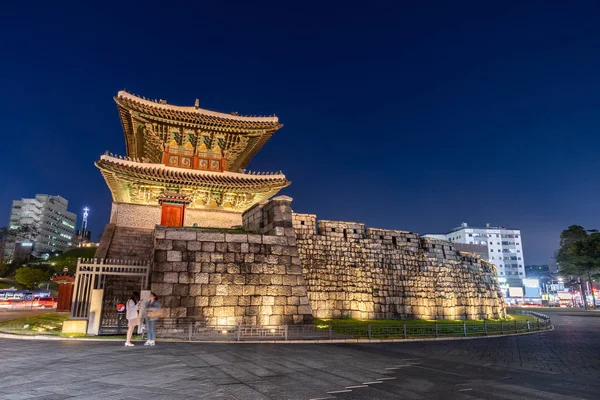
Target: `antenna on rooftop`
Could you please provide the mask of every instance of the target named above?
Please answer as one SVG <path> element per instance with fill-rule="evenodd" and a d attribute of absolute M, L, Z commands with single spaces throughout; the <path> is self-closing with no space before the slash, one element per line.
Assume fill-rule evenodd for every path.
<path fill-rule="evenodd" d="M 82 236 L 87 230 L 88 218 L 89 211 L 89 208 L 84 206 L 83 211 L 82 232 Z"/>

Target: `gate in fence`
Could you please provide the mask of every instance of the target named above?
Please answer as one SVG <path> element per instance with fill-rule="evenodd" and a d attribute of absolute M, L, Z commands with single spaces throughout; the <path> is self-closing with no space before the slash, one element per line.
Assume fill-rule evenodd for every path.
<path fill-rule="evenodd" d="M 90 317 L 99 319 L 99 334 L 116 334 L 123 333 L 127 328 L 127 324 L 122 313 L 117 313 L 117 305 L 121 303 L 125 304 L 132 292 L 148 289 L 150 266 L 147 261 L 100 259 L 93 259 L 78 259 L 71 311 L 71 319 L 82 319 L 91 321 Z M 102 295 L 102 299 L 93 299 L 95 289 L 103 289 L 96 292 Z M 94 310 L 89 310 L 94 303 Z"/>

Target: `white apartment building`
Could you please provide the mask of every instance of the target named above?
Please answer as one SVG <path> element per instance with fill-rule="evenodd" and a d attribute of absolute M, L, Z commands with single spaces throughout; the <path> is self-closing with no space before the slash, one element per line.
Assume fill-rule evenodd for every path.
<path fill-rule="evenodd" d="M 15 238 L 12 243 L 6 243 L 4 256 L 8 259 L 13 259 L 17 242 L 22 247 L 31 247 L 31 254 L 37 257 L 44 257 L 55 252 L 61 252 L 73 246 L 77 214 L 67 211 L 68 201 L 62 197 L 42 194 L 38 194 L 32 199 L 23 199 L 13 201 L 9 223 L 10 230 L 25 226 L 31 227 L 32 233 L 20 238 Z"/>
<path fill-rule="evenodd" d="M 520 229 L 509 229 L 502 227 L 492 227 L 488 224 L 483 228 L 469 227 L 466 223 L 462 223 L 459 227 L 455 228 L 446 234 L 433 234 L 423 235 L 427 237 L 441 239 L 456 243 L 483 245 L 487 246 L 488 252 L 488 260 L 498 267 L 498 275 L 502 277 L 525 279 L 525 267 Z"/>

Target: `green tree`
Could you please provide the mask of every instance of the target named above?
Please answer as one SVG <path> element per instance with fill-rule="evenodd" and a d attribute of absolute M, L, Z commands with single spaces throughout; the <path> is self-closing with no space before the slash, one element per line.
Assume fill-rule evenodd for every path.
<path fill-rule="evenodd" d="M 15 276 L 15 280 L 27 288 L 32 289 L 40 284 L 45 281 L 48 277 L 48 273 L 42 270 L 34 268 L 27 267 L 23 267 L 16 270 Z"/>
<path fill-rule="evenodd" d="M 600 233 L 596 230 L 586 231 L 583 227 L 576 225 L 572 225 L 561 233 L 560 247 L 557 253 L 556 259 L 559 264 L 561 275 L 577 279 L 580 287 L 585 307 L 588 308 L 587 298 L 585 292 L 585 280 L 587 280 L 593 290 L 593 276 L 600 271 Z M 595 308 L 595 296 L 592 289 L 592 295 Z"/>

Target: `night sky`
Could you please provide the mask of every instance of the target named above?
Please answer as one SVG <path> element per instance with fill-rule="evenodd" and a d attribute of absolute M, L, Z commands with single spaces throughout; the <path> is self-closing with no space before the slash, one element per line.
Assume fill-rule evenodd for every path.
<path fill-rule="evenodd" d="M 396 2 L 388 7 L 379 2 L 307 2 L 241 3 L 196 1 L 187 7 L 168 7 L 178 2 L 103 2 L 102 8 L 48 1 L 3 4 L 0 13 L 0 127 L 4 142 L 0 159 L 0 221 L 8 222 L 11 200 L 41 193 L 59 194 L 68 199 L 71 210 L 79 214 L 85 205 L 91 208 L 89 225 L 95 241 L 108 221 L 111 195 L 94 163 L 106 150 L 125 155 L 125 141 L 113 97 L 122 89 L 153 99 L 167 99 L 170 105 L 192 105 L 197 97 L 202 108 L 248 115 L 276 114 L 284 125 L 248 166 L 257 171 L 283 171 L 293 183 L 281 193 L 294 197 L 293 211 L 318 214 L 318 218 L 364 222 L 367 226 L 430 233 L 446 232 L 464 221 L 476 226 L 487 224 L 522 229 L 525 264 L 548 263 L 562 230 L 572 223 L 600 229 L 598 173 L 599 169 L 600 11 L 599 2 L 480 2 Z"/>

